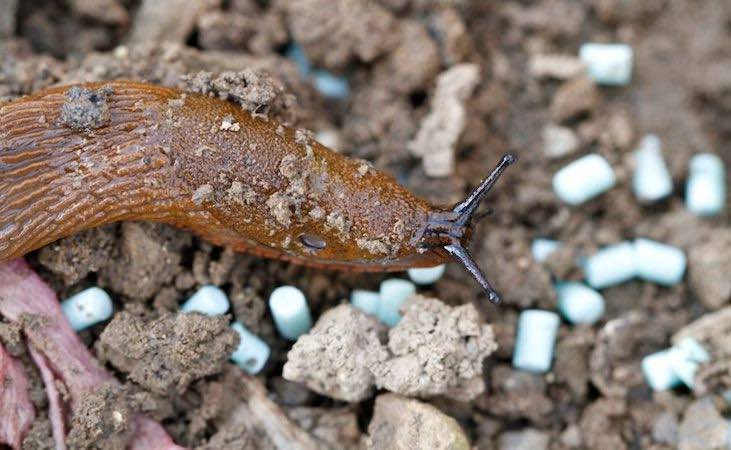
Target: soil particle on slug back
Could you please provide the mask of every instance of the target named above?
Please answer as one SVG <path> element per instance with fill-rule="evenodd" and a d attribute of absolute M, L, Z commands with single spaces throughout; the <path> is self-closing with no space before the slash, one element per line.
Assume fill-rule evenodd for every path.
<path fill-rule="evenodd" d="M 108 102 L 108 98 L 114 91 L 110 88 L 104 88 L 94 91 L 86 88 L 78 87 L 73 87 L 68 90 L 65 103 L 62 105 L 59 119 L 61 123 L 74 129 L 88 131 L 98 128 L 110 121 L 110 115 Z"/>

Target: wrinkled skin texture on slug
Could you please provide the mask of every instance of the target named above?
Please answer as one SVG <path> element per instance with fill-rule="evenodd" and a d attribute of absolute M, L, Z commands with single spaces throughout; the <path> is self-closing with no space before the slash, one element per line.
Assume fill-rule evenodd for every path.
<path fill-rule="evenodd" d="M 391 177 L 368 166 L 364 161 L 344 157 L 307 138 L 305 134 L 282 126 L 274 120 L 253 115 L 226 101 L 142 83 L 119 81 L 53 88 L 0 106 L 0 261 L 17 257 L 75 232 L 122 220 L 151 220 L 189 229 L 212 243 L 255 254 L 318 267 L 381 271 L 440 264 L 447 256 L 438 250 L 419 252 L 416 245 L 432 207 L 395 182 Z"/>

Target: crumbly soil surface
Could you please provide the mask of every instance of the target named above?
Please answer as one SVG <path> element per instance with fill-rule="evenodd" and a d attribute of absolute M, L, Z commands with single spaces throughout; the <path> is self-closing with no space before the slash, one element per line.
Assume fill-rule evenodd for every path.
<path fill-rule="evenodd" d="M 115 224 L 69 237 L 28 255 L 29 261 L 62 298 L 94 284 L 105 288 L 114 298 L 116 316 L 80 335 L 125 387 L 101 390 L 86 400 L 69 424 L 71 448 L 124 448 L 129 436 L 129 416 L 139 410 L 162 423 L 178 444 L 193 448 L 239 449 L 276 447 L 276 435 L 263 435 L 250 418 L 278 408 L 320 448 L 389 448 L 383 443 L 396 428 L 413 433 L 404 414 L 424 415 L 433 405 L 452 419 L 433 422 L 460 426 L 475 449 L 670 449 L 719 448 L 725 444 L 722 393 L 731 388 L 727 322 L 717 321 L 710 339 L 713 365 L 701 374 L 704 390 L 653 393 L 641 376 L 640 361 L 644 355 L 669 347 L 671 336 L 688 324 L 728 305 L 731 299 L 729 215 L 704 221 L 687 214 L 682 199 L 688 160 L 694 153 L 710 150 L 731 164 L 731 4 L 726 0 L 573 1 L 381 0 L 174 1 L 167 8 L 155 0 L 0 1 L 0 102 L 53 85 L 112 79 L 144 80 L 217 96 L 327 139 L 342 153 L 367 160 L 434 204 L 455 204 L 486 175 L 505 152 L 520 156 L 489 197 L 490 214 L 474 232 L 473 254 L 505 298 L 502 306 L 492 307 L 464 269 L 452 264 L 441 281 L 419 292 L 454 307 L 470 302 L 491 328 L 499 348 L 486 358 L 481 376 L 487 386 L 467 402 L 446 394 L 396 409 L 398 397 L 379 397 L 371 387 L 346 393 L 355 402 L 343 403 L 281 377 L 292 343 L 277 336 L 265 299 L 276 285 L 293 284 L 306 292 L 315 319 L 345 300 L 353 288 L 375 290 L 386 275 L 329 272 L 260 259 L 213 246 L 184 231 L 149 223 Z M 561 324 L 552 371 L 544 376 L 518 372 L 510 365 L 518 313 L 524 308 L 556 309 L 552 279 L 579 280 L 584 276 L 573 262 L 602 246 L 640 236 L 680 246 L 690 259 L 686 281 L 669 289 L 635 280 L 606 290 L 607 314 L 594 326 Z M 178 315 L 179 305 L 205 283 L 222 287 L 232 301 L 231 315 L 272 346 L 271 360 L 259 376 L 263 395 L 253 394 L 252 381 L 224 358 L 237 341 L 221 321 Z M 553 173 L 572 159 L 591 151 L 603 155 L 616 171 L 617 187 L 578 208 L 561 203 L 550 188 Z M 659 135 L 676 190 L 669 199 L 649 207 L 638 203 L 631 192 L 632 150 L 647 132 Z M 627 87 L 599 87 L 579 75 L 573 58 L 582 42 L 626 42 L 634 48 L 634 74 Z M 24 352 L 18 327 L 0 322 L 0 340 L 29 367 L 31 397 L 39 413 L 23 448 L 52 448 L 43 387 Z M 299 41 L 314 67 L 347 76 L 351 92 L 346 100 L 325 99 L 285 54 L 289 44 Z M 106 121 L 105 93 L 80 89 L 70 94 L 63 119 L 69 126 L 92 131 Z M 425 141 L 455 143 L 451 151 L 436 160 L 455 164 L 448 177 L 429 177 L 416 143 Z M 534 237 L 549 237 L 565 243 L 544 265 L 533 262 L 529 246 Z M 445 87 L 445 73 L 460 63 L 480 74 L 476 82 Z M 422 328 L 391 337 L 395 353 L 419 353 L 408 344 L 424 337 Z M 374 325 L 366 336 L 350 329 L 356 347 L 386 345 L 386 336 Z M 459 319 L 448 307 L 428 310 L 446 325 Z M 414 358 L 425 376 L 442 377 L 424 355 Z M 458 122 L 446 121 L 438 105 L 458 111 Z M 372 380 L 362 367 L 347 367 L 342 372 Z M 457 343 L 459 329 L 441 338 Z M 223 122 L 227 132 L 239 124 Z M 185 107 L 183 98 L 170 106 Z"/>

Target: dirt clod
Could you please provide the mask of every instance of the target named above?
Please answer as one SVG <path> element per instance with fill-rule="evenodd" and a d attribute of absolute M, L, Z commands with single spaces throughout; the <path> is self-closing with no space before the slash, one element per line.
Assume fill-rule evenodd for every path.
<path fill-rule="evenodd" d="M 452 308 L 435 299 L 414 296 L 402 307 L 403 318 L 389 333 L 388 348 L 392 356 L 374 369 L 378 386 L 408 396 L 426 396 L 443 395 L 463 401 L 470 401 L 485 390 L 482 374 L 483 360 L 497 348 L 492 327 L 482 324 L 476 309 L 470 304 Z"/>
<path fill-rule="evenodd" d="M 107 383 L 84 398 L 72 418 L 66 441 L 68 448 L 76 450 L 94 450 L 98 449 L 125 450 L 134 430 L 133 409 L 127 396 L 126 389 Z"/>
<path fill-rule="evenodd" d="M 339 399 L 349 401 L 358 401 L 366 397 L 371 393 L 375 380 L 370 368 L 385 359 L 387 354 L 378 337 L 381 327 L 375 319 L 348 305 L 340 305 L 323 314 L 309 333 L 300 337 L 288 354 L 288 359 L 283 369 L 283 377 L 289 380 L 302 382 L 315 391 Z"/>
<path fill-rule="evenodd" d="M 190 383 L 204 376 L 219 372 L 238 344 L 238 335 L 228 327 L 228 318 L 224 316 L 209 317 L 195 313 L 185 314 L 163 314 L 159 319 L 147 320 L 126 312 L 121 312 L 116 315 L 100 336 L 97 351 L 100 358 L 110 362 L 118 369 L 129 374 L 130 379 L 153 392 L 164 395 L 172 391 L 185 392 Z"/>
<path fill-rule="evenodd" d="M 468 450 L 470 446 L 469 442 L 459 425 L 454 419 L 442 413 L 431 405 L 393 394 L 383 394 L 376 399 L 375 408 L 373 418 L 368 428 L 369 435 L 366 441 L 366 448 L 376 450 Z"/>

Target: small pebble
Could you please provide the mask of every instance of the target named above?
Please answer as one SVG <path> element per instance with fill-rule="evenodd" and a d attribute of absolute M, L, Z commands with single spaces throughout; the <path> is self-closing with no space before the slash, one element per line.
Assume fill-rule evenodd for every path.
<path fill-rule="evenodd" d="M 350 296 L 351 303 L 354 307 L 359 309 L 367 314 L 375 315 L 377 314 L 380 302 L 380 295 L 378 292 L 356 289 L 351 292 L 351 298 Z"/>
<path fill-rule="evenodd" d="M 644 280 L 668 286 L 675 285 L 682 281 L 686 268 L 686 257 L 683 251 L 679 248 L 647 239 L 636 239 L 634 244 L 637 263 L 637 275 Z"/>
<path fill-rule="evenodd" d="M 669 196 L 673 189 L 672 180 L 662 154 L 660 141 L 658 137 L 654 135 L 647 135 L 641 141 L 639 147 L 635 153 L 636 164 L 633 179 L 633 188 L 635 195 L 640 201 L 647 202 L 653 202 Z"/>
<path fill-rule="evenodd" d="M 240 340 L 238 348 L 232 354 L 230 358 L 233 361 L 240 367 L 251 374 L 256 374 L 260 372 L 266 363 L 270 355 L 271 351 L 269 345 L 257 336 L 253 334 L 239 322 L 234 322 L 230 327 L 239 334 Z"/>
<path fill-rule="evenodd" d="M 113 313 L 113 306 L 111 298 L 103 289 L 96 287 L 91 287 L 80 292 L 68 298 L 61 303 L 61 308 L 74 330 L 79 331 L 109 319 Z"/>
<path fill-rule="evenodd" d="M 634 278 L 637 274 L 637 259 L 635 253 L 635 246 L 630 242 L 623 242 L 602 249 L 587 259 L 584 265 L 584 271 L 585 277 L 589 285 L 596 289 L 602 289 L 611 286 L 616 285 Z"/>
<path fill-rule="evenodd" d="M 605 159 L 597 154 L 590 154 L 576 160 L 561 169 L 553 177 L 553 188 L 558 197 L 565 202 L 572 205 L 577 205 L 597 196 L 613 187 L 615 183 L 615 176 L 611 167 Z"/>
<path fill-rule="evenodd" d="M 587 75 L 599 85 L 607 85 L 620 86 L 628 84 L 631 78 L 633 61 L 633 50 L 629 45 L 623 44 L 586 43 L 582 45 L 579 51 L 579 57 L 587 67 Z"/>
<path fill-rule="evenodd" d="M 593 324 L 601 318 L 605 309 L 605 301 L 601 294 L 581 283 L 575 282 L 560 282 L 555 285 L 558 298 L 558 308 L 562 315 L 570 322 L 576 324 Z"/>
<path fill-rule="evenodd" d="M 586 68 L 585 64 L 578 58 L 572 55 L 558 54 L 536 54 L 531 56 L 529 63 L 529 70 L 532 76 L 542 79 L 547 78 L 562 80 L 567 80 L 578 76 L 585 72 Z"/>
<path fill-rule="evenodd" d="M 207 285 L 202 287 L 181 306 L 181 311 L 185 313 L 192 312 L 197 312 L 211 316 L 225 314 L 229 308 L 229 301 L 225 293 L 218 287 L 211 285 Z"/>
<path fill-rule="evenodd" d="M 576 134 L 571 128 L 554 125 L 547 125 L 543 130 L 542 134 L 544 154 L 550 159 L 557 159 L 565 157 L 577 151 L 580 144 L 579 139 Z"/>
<path fill-rule="evenodd" d="M 670 389 L 680 384 L 682 382 L 673 369 L 673 360 L 675 357 L 670 348 L 669 349 L 654 353 L 643 358 L 641 364 L 643 374 L 649 386 L 656 391 L 661 391 Z"/>
<path fill-rule="evenodd" d="M 416 286 L 409 281 L 396 278 L 392 278 L 383 281 L 380 286 L 380 303 L 378 309 L 377 315 L 380 321 L 390 327 L 394 326 L 400 321 L 401 317 L 399 310 L 405 300 L 416 292 Z"/>
<path fill-rule="evenodd" d="M 282 286 L 275 289 L 270 296 L 269 300 L 269 304 L 273 319 L 277 329 L 284 338 L 291 340 L 295 340 L 300 336 L 308 332 L 312 326 L 312 320 L 306 298 L 302 292 L 297 288 L 293 286 Z"/>
<path fill-rule="evenodd" d="M 550 369 L 553 357 L 556 337 L 560 322 L 559 316 L 553 312 L 541 310 L 524 310 L 520 315 L 517 327 L 517 333 L 513 357 L 513 366 L 517 369 L 535 373 L 545 373 Z"/>
<path fill-rule="evenodd" d="M 708 153 L 704 153 L 693 156 L 690 161 L 689 174 L 686 183 L 686 191 L 685 196 L 686 206 L 690 212 L 699 216 L 714 216 L 719 214 L 724 210 L 726 193 L 725 184 L 725 169 L 722 161 L 718 156 Z"/>
<path fill-rule="evenodd" d="M 434 283 L 440 279 L 445 272 L 446 266 L 447 265 L 443 264 L 434 267 L 424 268 L 412 268 L 407 271 L 410 279 L 415 283 L 419 285 L 429 285 Z"/>
<path fill-rule="evenodd" d="M 537 238 L 532 241 L 531 247 L 531 252 L 534 260 L 541 263 L 545 262 L 548 258 L 550 254 L 556 250 L 560 245 L 558 241 L 542 238 Z"/>
<path fill-rule="evenodd" d="M 315 70 L 312 74 L 312 81 L 314 86 L 324 97 L 332 99 L 343 100 L 347 98 L 349 94 L 349 83 L 347 78 L 343 76 L 338 76 L 323 70 Z"/>

